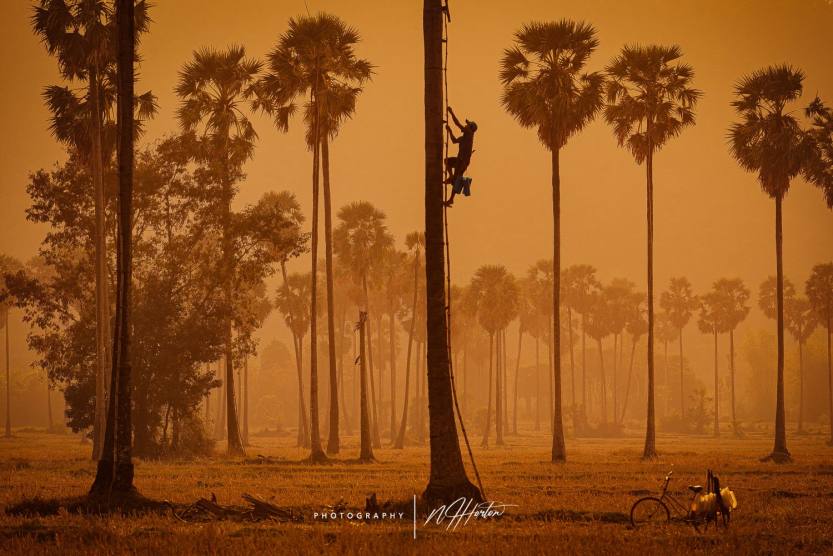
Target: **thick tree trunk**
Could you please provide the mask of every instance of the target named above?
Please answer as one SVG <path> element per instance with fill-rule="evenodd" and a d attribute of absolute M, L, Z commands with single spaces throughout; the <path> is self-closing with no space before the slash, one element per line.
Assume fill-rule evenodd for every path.
<path fill-rule="evenodd" d="M 467 478 L 458 439 L 454 413 L 452 389 L 448 357 L 445 286 L 443 205 L 444 201 L 443 168 L 443 74 L 442 66 L 443 16 L 442 0 L 424 0 L 423 14 L 425 93 L 425 205 L 427 334 L 428 386 L 430 429 L 430 478 L 422 497 L 430 503 L 449 503 L 462 496 L 476 500 L 481 500 L 481 492 Z"/>
<path fill-rule="evenodd" d="M 322 446 L 320 435 L 318 394 L 319 385 L 318 370 L 318 358 L 317 285 L 319 227 L 319 200 L 320 128 L 319 99 L 313 90 L 312 101 L 315 107 L 313 149 L 313 179 L 311 258 L 311 293 L 310 316 L 310 421 L 311 433 L 310 462 L 319 462 L 327 459 Z"/>
<path fill-rule="evenodd" d="M 97 60 L 89 66 L 89 98 L 92 118 L 91 143 L 91 173 L 93 181 L 95 225 L 94 229 L 95 263 L 96 335 L 96 384 L 95 414 L 93 428 L 93 459 L 100 460 L 107 415 L 106 378 L 108 370 L 108 347 L 110 332 L 106 236 L 106 204 L 104 186 L 104 165 L 101 141 L 102 133 L 102 113 L 100 105 L 100 80 Z"/>
<path fill-rule="evenodd" d="M 776 391 L 775 434 L 773 451 L 768 457 L 777 463 L 790 462 L 790 454 L 787 448 L 784 384 L 784 308 L 783 281 L 782 230 L 782 198 L 779 194 L 775 200 L 776 211 L 775 226 L 776 260 L 776 278 L 777 302 L 776 306 L 777 318 L 777 368 Z"/>
<path fill-rule="evenodd" d="M 134 470 L 132 459 L 132 437 L 131 372 L 129 344 L 131 331 L 130 310 L 132 267 L 132 214 L 134 127 L 133 120 L 134 53 L 135 45 L 134 18 L 134 0 L 117 0 L 118 58 L 118 100 L 119 148 L 118 155 L 119 177 L 119 197 L 117 263 L 116 318 L 114 335 L 112 375 L 106 432 L 95 479 L 90 493 L 99 496 L 112 493 L 127 494 L 135 491 L 133 484 Z"/>
<path fill-rule="evenodd" d="M 560 152 L 557 148 L 551 150 L 552 168 L 552 183 L 554 239 L 553 244 L 553 320 L 554 356 L 553 379 L 554 388 L 553 439 L 551 458 L 553 462 L 562 462 L 566 460 L 566 447 L 564 439 L 562 405 L 561 360 L 560 293 L 561 265 L 561 240 L 560 177 Z"/>
<path fill-rule="evenodd" d="M 648 151 L 646 161 L 647 187 L 647 296 L 648 315 L 647 352 L 648 379 L 647 384 L 647 411 L 645 444 L 643 454 L 643 459 L 652 459 L 657 457 L 656 446 L 655 417 L 655 400 L 654 343 L 654 287 L 653 264 L 653 230 L 654 226 L 653 205 L 653 147 L 649 142 Z M 650 117 L 647 124 L 647 134 L 652 134 Z"/>
<path fill-rule="evenodd" d="M 327 303 L 329 371 L 330 382 L 329 409 L 329 430 L 327 448 L 327 454 L 338 454 L 340 449 L 339 436 L 339 430 L 338 383 L 336 361 L 336 344 L 334 304 L 333 265 L 332 227 L 331 193 L 330 182 L 329 147 L 328 135 L 324 133 L 321 137 L 324 209 L 325 221 L 324 226 Z"/>

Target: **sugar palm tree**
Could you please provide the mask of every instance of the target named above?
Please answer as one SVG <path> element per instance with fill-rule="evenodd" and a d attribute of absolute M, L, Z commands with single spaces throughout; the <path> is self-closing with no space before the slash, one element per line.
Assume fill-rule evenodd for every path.
<path fill-rule="evenodd" d="M 482 497 L 480 490 L 469 481 L 463 464 L 455 422 L 452 385 L 448 358 L 449 354 L 447 337 L 444 245 L 443 124 L 443 21 L 444 13 L 442 0 L 423 0 L 424 75 L 425 169 L 425 252 L 428 390 L 430 421 L 430 477 L 422 497 L 430 504 L 441 502 L 446 504 L 463 497 L 480 501 Z"/>
<path fill-rule="evenodd" d="M 718 350 L 718 334 L 724 332 L 725 312 L 726 307 L 724 298 L 716 282 L 710 291 L 700 297 L 700 311 L 697 323 L 700 331 L 713 336 L 714 356 L 714 437 L 720 437 L 719 420 L 719 383 Z"/>
<path fill-rule="evenodd" d="M 259 62 L 246 58 L 245 49 L 240 46 L 232 46 L 222 51 L 211 48 L 204 48 L 195 52 L 192 59 L 181 69 L 176 92 L 181 100 L 178 116 L 182 129 L 193 141 L 198 160 L 207 166 L 215 177 L 218 201 L 216 226 L 221 230 L 222 266 L 220 274 L 224 284 L 224 296 L 228 314 L 225 320 L 225 377 L 227 412 L 228 451 L 229 455 L 242 455 L 244 451 L 240 435 L 236 410 L 234 382 L 234 358 L 232 354 L 232 320 L 234 268 L 233 238 L 231 205 L 235 195 L 235 184 L 242 176 L 241 167 L 252 155 L 256 133 L 249 119 L 243 111 L 244 103 L 252 98 L 254 81 L 261 67 Z"/>
<path fill-rule="evenodd" d="M 625 418 L 631 385 L 633 370 L 635 351 L 637 345 L 642 337 L 647 331 L 647 321 L 645 317 L 645 296 L 641 293 L 635 293 L 627 298 L 630 302 L 625 329 L 631 337 L 631 348 L 627 384 L 622 405 L 621 417 L 619 422 L 623 423 Z M 667 341 L 666 343 L 666 355 L 667 353 Z M 666 384 L 667 382 L 667 371 L 666 373 Z"/>
<path fill-rule="evenodd" d="M 424 234 L 419 232 L 411 232 L 406 236 L 405 243 L 413 261 L 412 265 L 413 271 L 413 289 L 411 310 L 408 322 L 408 344 L 406 356 L 404 403 L 403 411 L 398 433 L 394 448 L 400 449 L 404 448 L 405 435 L 406 433 L 409 401 L 412 351 L 418 306 L 419 292 L 420 272 L 425 240 Z"/>
<path fill-rule="evenodd" d="M 612 331 L 610 323 L 608 302 L 608 298 L 601 290 L 593 293 L 585 315 L 584 326 L 587 335 L 596 340 L 600 366 L 601 406 L 601 420 L 603 424 L 608 424 L 607 395 L 607 385 L 604 360 L 603 341 Z"/>
<path fill-rule="evenodd" d="M 789 105 L 802 95 L 804 74 L 800 70 L 787 66 L 771 66 L 742 77 L 735 88 L 736 99 L 731 103 L 741 120 L 729 127 L 730 152 L 744 170 L 756 173 L 762 188 L 775 202 L 777 361 L 775 431 L 773 451 L 766 459 L 778 462 L 787 462 L 791 459 L 786 440 L 786 423 L 784 393 L 784 296 L 782 250 L 782 203 L 792 180 L 801 173 L 807 173 L 814 156 L 814 141 L 803 128 Z M 814 182 L 816 176 L 808 176 Z M 823 187 L 823 182 L 817 181 Z"/>
<path fill-rule="evenodd" d="M 336 137 L 343 122 L 354 114 L 357 98 L 362 91 L 362 85 L 371 78 L 372 64 L 355 56 L 354 48 L 360 40 L 359 33 L 333 14 L 320 13 L 313 16 L 304 16 L 289 19 L 288 29 L 268 56 L 268 71 L 257 83 L 258 98 L 255 105 L 272 114 L 279 130 L 287 131 L 289 118 L 295 111 L 295 101 L 308 97 L 304 114 L 307 144 L 313 151 L 313 176 L 314 202 L 313 227 L 316 233 L 314 239 L 313 266 L 317 266 L 317 194 L 319 179 L 319 162 L 323 173 L 325 257 L 327 300 L 330 393 L 328 453 L 335 454 L 339 452 L 339 427 L 334 312 L 332 217 L 329 142 Z"/>
<path fill-rule="evenodd" d="M 489 374 L 489 398 L 482 446 L 488 446 L 492 408 L 492 392 L 493 362 L 497 359 L 497 370 L 494 374 L 495 380 L 495 404 L 496 444 L 503 445 L 502 387 L 505 387 L 501 378 L 501 362 L 500 351 L 497 349 L 497 357 L 493 355 L 495 344 L 495 339 L 500 337 L 500 333 L 517 316 L 518 304 L 518 291 L 515 278 L 502 266 L 486 265 L 477 270 L 471 281 L 471 290 L 477 301 L 477 317 L 480 324 L 490 337 Z"/>
<path fill-rule="evenodd" d="M 734 332 L 738 325 L 748 316 L 749 310 L 748 301 L 750 296 L 750 292 L 741 279 L 720 279 L 715 284 L 715 288 L 720 294 L 724 306 L 722 327 L 729 335 L 730 363 L 730 381 L 731 409 L 733 433 L 737 437 L 742 437 L 742 432 L 739 427 L 736 416 L 735 373 L 735 365 Z"/>
<path fill-rule="evenodd" d="M 641 299 L 643 295 L 635 293 L 635 284 L 626 279 L 616 277 L 604 289 L 608 304 L 610 329 L 614 340 L 612 374 L 612 390 L 614 423 L 617 423 L 618 409 L 618 394 L 619 390 L 618 381 L 618 368 L 619 360 L 624 341 L 623 334 L 634 310 L 633 306 L 635 299 Z"/>
<path fill-rule="evenodd" d="M 283 283 L 276 293 L 275 306 L 284 317 L 286 323 L 292 334 L 295 354 L 298 383 L 299 422 L 298 427 L 298 446 L 308 448 L 310 444 L 310 437 L 304 396 L 303 379 L 303 339 L 309 329 L 310 294 L 309 290 L 310 282 L 308 274 L 286 274 L 286 265 L 282 264 Z"/>
<path fill-rule="evenodd" d="M 669 343 L 678 337 L 678 330 L 671 321 L 667 313 L 663 311 L 655 315 L 655 319 L 657 339 L 663 343 L 663 348 L 664 388 L 664 399 L 663 414 L 666 418 L 669 414 L 669 410 L 671 394 L 668 349 Z"/>
<path fill-rule="evenodd" d="M 645 163 L 647 196 L 647 243 L 648 393 L 646 436 L 643 458 L 656 458 L 655 435 L 654 375 L 654 301 L 653 268 L 653 162 L 655 153 L 669 141 L 680 134 L 684 128 L 694 124 L 694 108 L 701 94 L 692 84 L 694 73 L 692 67 L 679 61 L 683 54 L 678 46 L 637 45 L 624 47 L 621 52 L 608 66 L 606 121 L 611 124 L 619 145 L 628 147 L 638 164 Z"/>
<path fill-rule="evenodd" d="M 552 431 L 555 423 L 555 402 L 553 394 L 553 375 L 552 371 L 553 365 L 552 302 L 553 266 L 551 260 L 539 260 L 527 270 L 526 280 L 529 285 L 533 306 L 537 309 L 536 313 L 537 327 L 541 337 L 545 340 L 547 345 L 549 386 L 548 390 L 550 431 Z M 539 408 L 540 404 L 541 389 L 536 394 Z"/>
<path fill-rule="evenodd" d="M 49 54 L 57 58 L 61 76 L 71 84 L 80 81 L 85 84 L 85 91 L 75 91 L 69 86 L 49 86 L 44 91 L 44 98 L 52 114 L 51 131 L 59 141 L 71 145 L 88 164 L 93 185 L 95 227 L 93 241 L 95 248 L 96 327 L 96 400 L 93 433 L 93 458 L 99 459 L 106 417 L 105 374 L 107 368 L 110 319 L 105 212 L 106 203 L 104 185 L 105 167 L 115 146 L 115 120 L 104 121 L 113 112 L 116 52 L 114 8 L 112 1 L 74 0 L 41 0 L 33 8 L 32 27 L 35 34 L 40 37 Z M 139 0 L 134 8 L 134 28 L 137 34 L 145 33 L 149 21 L 146 2 Z M 140 117 L 150 117 L 155 110 L 155 99 L 151 93 L 135 97 L 139 105 Z"/>
<path fill-rule="evenodd" d="M 586 320 L 586 315 L 591 308 L 595 292 L 602 288 L 595 275 L 596 270 L 593 266 L 585 264 L 578 264 L 565 268 L 566 286 L 561 289 L 565 292 L 569 314 L 574 310 L 581 315 L 581 323 L 582 333 L 581 346 L 582 374 L 581 413 L 586 420 L 587 411 L 586 340 L 585 324 Z"/>
<path fill-rule="evenodd" d="M 501 63 L 500 79 L 504 87 L 502 102 L 505 108 L 523 127 L 536 129 L 539 140 L 550 151 L 552 168 L 553 244 L 554 278 L 553 282 L 554 382 L 556 405 L 560 408 L 561 377 L 560 318 L 561 239 L 560 234 L 560 150 L 595 117 L 603 103 L 604 76 L 598 72 L 586 72 L 585 67 L 598 44 L 595 29 L 589 23 L 561 20 L 556 22 L 534 22 L 524 25 L 515 35 L 515 44 L 504 51 Z M 554 416 L 553 427 L 552 462 L 566 461 L 562 415 L 560 411 Z"/>
<path fill-rule="evenodd" d="M 833 446 L 833 357 L 831 357 L 831 337 L 833 321 L 833 262 L 814 266 L 811 275 L 807 280 L 805 290 L 807 297 L 814 309 L 819 320 L 826 330 L 827 344 L 828 379 L 828 395 L 830 423 L 830 437 L 828 444 Z"/>
<path fill-rule="evenodd" d="M 808 298 L 785 299 L 785 326 L 798 344 L 799 352 L 799 362 L 798 366 L 799 380 L 799 404 L 797 433 L 803 433 L 805 388 L 804 387 L 804 346 L 807 340 L 815 330 L 818 323 L 818 317 Z"/>
<path fill-rule="evenodd" d="M 693 313 L 700 305 L 698 298 L 694 293 L 691 284 L 686 277 L 672 277 L 669 282 L 668 290 L 662 293 L 660 299 L 660 306 L 667 316 L 670 323 L 678 332 L 678 338 L 680 373 L 680 418 L 685 419 L 684 359 L 683 354 L 683 331 L 690 320 Z"/>
<path fill-rule="evenodd" d="M 132 282 L 134 143 L 134 70 L 136 35 L 135 28 L 134 0 L 118 0 L 116 14 L 118 55 L 117 74 L 118 113 L 117 118 L 119 135 L 118 140 L 118 239 L 116 247 L 117 261 L 116 302 L 112 352 L 113 356 L 107 420 L 101 454 L 91 492 L 95 496 L 130 495 L 135 493 L 132 457 L 132 430 L 131 369 L 130 344 L 132 325 L 130 315 Z"/>
<path fill-rule="evenodd" d="M 368 202 L 354 202 L 341 208 L 338 214 L 339 224 L 334 231 L 333 239 L 335 251 L 339 264 L 351 270 L 354 282 L 362 289 L 364 312 L 369 313 L 370 298 L 368 284 L 369 272 L 383 260 L 384 254 L 393 246 L 393 239 L 387 228 L 385 215 Z M 374 446 L 379 447 L 381 443 L 379 437 L 377 404 L 372 401 L 372 432 Z M 371 392 L 370 396 L 371 400 L 376 400 L 372 351 L 372 345 L 368 334 L 369 371 Z"/>

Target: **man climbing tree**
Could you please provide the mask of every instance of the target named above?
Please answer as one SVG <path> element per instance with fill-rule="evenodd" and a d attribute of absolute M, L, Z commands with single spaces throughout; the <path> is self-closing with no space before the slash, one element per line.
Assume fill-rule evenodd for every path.
<path fill-rule="evenodd" d="M 452 193 L 445 205 L 452 206 L 455 195 L 461 193 L 468 196 L 471 179 L 463 175 L 469 166 L 473 150 L 474 135 L 478 128 L 476 123 L 466 119 L 466 124 L 462 125 L 449 105 L 448 112 L 452 120 L 462 133 L 461 137 L 455 137 L 452 129 L 446 122 L 446 129 L 452 142 L 458 145 L 458 152 L 457 156 L 446 158 L 446 165 L 447 177 L 445 183 L 452 185 Z"/>

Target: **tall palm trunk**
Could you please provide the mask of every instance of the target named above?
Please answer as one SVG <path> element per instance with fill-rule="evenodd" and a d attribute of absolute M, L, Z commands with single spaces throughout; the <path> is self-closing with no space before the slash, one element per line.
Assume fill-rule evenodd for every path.
<path fill-rule="evenodd" d="M 508 358 L 506 344 L 506 329 L 504 328 L 501 332 L 501 342 L 500 340 L 502 358 L 501 362 L 502 368 L 501 386 L 502 394 L 502 400 L 503 406 L 502 410 L 503 422 L 503 433 L 507 434 L 509 429 L 508 412 Z"/>
<path fill-rule="evenodd" d="M 627 383 L 622 406 L 622 410 L 621 414 L 620 423 L 624 423 L 631 386 L 632 379 L 634 358 L 636 345 L 636 341 L 632 337 L 632 342 L 630 355 L 629 362 L 629 367 Z"/>
<path fill-rule="evenodd" d="M 539 347 L 540 341 L 539 336 L 535 336 L 535 361 L 536 359 L 535 368 L 536 392 L 535 431 L 540 431 L 540 414 L 541 406 L 540 383 L 540 352 Z"/>
<path fill-rule="evenodd" d="M 618 366 L 617 368 L 619 337 L 619 333 L 614 333 L 613 338 L 614 340 L 613 349 L 612 387 L 613 417 L 614 425 L 616 421 L 618 413 L 618 404 L 617 393 L 618 387 L 617 378 Z"/>
<path fill-rule="evenodd" d="M 384 341 L 382 327 L 383 314 L 382 316 L 381 308 L 376 316 L 377 348 L 377 361 L 379 361 L 379 401 L 378 405 L 381 422 L 386 421 L 386 406 L 383 398 L 384 390 L 383 386 L 384 384 L 383 375 L 385 360 L 383 350 Z M 381 426 L 377 425 L 377 433 L 379 430 Z"/>
<path fill-rule="evenodd" d="M 119 137 L 118 165 L 119 169 L 119 208 L 118 219 L 116 316 L 114 336 L 112 374 L 107 424 L 103 447 L 91 493 L 96 495 L 127 494 L 135 491 L 133 484 L 134 470 L 132 459 L 132 435 L 131 372 L 129 343 L 131 330 L 130 309 L 132 269 L 132 213 L 134 142 L 133 103 L 135 34 L 134 29 L 134 0 L 117 0 L 118 65 L 118 102 L 117 106 Z"/>
<path fill-rule="evenodd" d="M 647 353 L 648 379 L 647 383 L 647 411 L 645 444 L 643 454 L 643 459 L 652 459 L 656 457 L 655 404 L 654 343 L 654 287 L 653 264 L 653 230 L 654 226 L 653 205 L 653 146 L 649 140 L 646 162 L 647 188 L 647 297 L 648 312 Z M 652 130 L 652 119 L 647 118 L 647 135 L 651 138 Z"/>
<path fill-rule="evenodd" d="M 553 333 L 554 340 L 553 395 L 554 400 L 553 427 L 553 440 L 551 458 L 553 462 L 562 462 L 566 460 L 566 449 L 563 428 L 561 371 L 560 302 L 561 256 L 561 242 L 560 175 L 560 149 L 554 147 L 551 152 L 552 166 L 553 226 Z"/>
<path fill-rule="evenodd" d="M 370 401 L 372 418 L 371 427 L 374 448 L 381 448 L 381 443 L 378 428 L 377 398 L 375 387 L 374 364 L 372 344 L 372 331 L 368 331 L 366 335 L 367 343 L 367 353 L 369 365 Z M 365 310 L 369 315 L 369 294 L 366 274 L 362 274 L 362 282 Z"/>
<path fill-rule="evenodd" d="M 494 359 L 493 355 L 494 349 L 494 333 L 490 332 L 489 335 L 489 373 L 487 383 L 488 384 L 487 411 L 482 442 L 481 447 L 488 447 L 489 443 L 489 437 L 491 421 L 492 405 L 492 400 L 493 394 L 492 390 L 493 370 L 493 363 Z"/>
<path fill-rule="evenodd" d="M 777 195 L 775 199 L 776 213 L 775 224 L 776 262 L 776 280 L 777 302 L 776 306 L 777 318 L 777 370 L 776 393 L 775 435 L 773 451 L 769 458 L 778 463 L 790 461 L 790 454 L 787 448 L 786 435 L 785 399 L 784 390 L 784 313 L 783 304 L 784 300 L 783 287 L 782 226 L 782 195 Z"/>
<path fill-rule="evenodd" d="M 396 432 L 396 392 L 397 388 L 396 375 L 396 340 L 395 317 L 395 312 L 392 308 L 388 314 L 389 320 L 389 330 L 390 382 L 391 386 L 390 409 L 390 440 L 394 443 Z"/>
<path fill-rule="evenodd" d="M 424 499 L 430 503 L 437 502 L 449 503 L 462 496 L 476 500 L 481 500 L 481 491 L 468 480 L 462 459 L 454 415 L 452 387 L 448 358 L 445 281 L 443 204 L 444 200 L 443 169 L 443 13 L 442 0 L 424 0 L 423 10 L 424 60 L 425 87 L 424 92 L 425 124 L 425 203 L 427 339 L 428 383 L 431 464 L 429 482 L 423 494 Z"/>
<path fill-rule="evenodd" d="M 10 352 L 9 329 L 9 317 L 10 307 L 7 306 L 4 311 L 5 341 L 5 366 L 6 374 L 5 403 L 6 412 L 5 419 L 5 437 L 9 438 L 12 436 L 11 423 L 11 416 L 10 405 L 11 401 L 10 392 Z"/>
<path fill-rule="evenodd" d="M 665 391 L 664 416 L 668 418 L 669 412 L 670 388 L 669 378 L 668 357 L 668 341 L 667 336 L 664 342 L 664 379 Z"/>
<path fill-rule="evenodd" d="M 311 95 L 314 108 L 315 106 L 313 140 L 313 191 L 311 257 L 311 292 L 310 315 L 310 422 L 311 430 L 311 447 L 310 460 L 314 462 L 326 460 L 326 456 L 322 447 L 320 435 L 318 393 L 319 384 L 318 367 L 317 279 L 318 260 L 319 222 L 319 175 L 320 153 L 320 114 L 319 99 L 315 88 Z"/>
<path fill-rule="evenodd" d="M 718 342 L 718 335 L 716 327 L 713 332 L 714 340 L 714 434 L 713 432 L 714 437 L 720 437 L 719 418 L 719 387 Z"/>
<path fill-rule="evenodd" d="M 547 337 L 548 359 L 548 391 L 549 411 L 548 415 L 549 427 L 550 433 L 554 432 L 553 428 L 555 423 L 554 416 L 554 406 L 553 383 L 554 374 L 553 367 L 554 363 L 553 358 L 553 344 L 552 323 L 552 319 L 548 319 L 548 332 Z"/>
<path fill-rule="evenodd" d="M 334 303 L 333 266 L 332 223 L 329 154 L 329 144 L 328 137 L 325 132 L 321 137 L 323 180 L 323 189 L 325 222 L 324 224 L 327 303 L 328 333 L 329 373 L 330 380 L 329 431 L 327 449 L 328 454 L 338 454 L 340 449 L 339 436 L 339 422 L 338 383 L 336 361 L 336 345 Z"/>
<path fill-rule="evenodd" d="M 514 389 L 513 418 L 513 434 L 517 435 L 518 433 L 517 423 L 518 411 L 518 396 L 519 376 L 523 331 L 523 327 L 519 327 L 518 342 L 518 346 L 516 364 L 516 368 L 514 376 L 515 380 Z"/>
<path fill-rule="evenodd" d="M 360 461 L 366 462 L 375 460 L 372 448 L 367 395 L 368 391 L 367 386 L 366 335 L 367 313 L 361 312 L 359 316 L 360 348 L 359 347 L 361 393 L 360 398 Z"/>
<path fill-rule="evenodd" d="M 496 369 L 495 378 L 496 410 L 495 416 L 496 434 L 496 445 L 500 446 L 504 444 L 503 435 L 504 426 L 503 415 L 503 378 L 502 374 L 504 369 L 502 352 L 503 350 L 503 343 L 502 330 L 498 330 L 496 337 Z"/>
<path fill-rule="evenodd" d="M 101 139 L 102 135 L 102 116 L 100 104 L 100 81 L 97 60 L 90 64 L 88 72 L 90 105 L 92 119 L 91 146 L 91 171 L 94 193 L 94 212 L 95 224 L 94 229 L 95 263 L 96 341 L 95 415 L 93 429 L 93 459 L 100 460 L 107 415 L 106 380 L 108 364 L 108 347 L 110 330 L 106 241 L 105 202 L 103 160 Z"/>
<path fill-rule="evenodd" d="M 601 402 L 602 417 L 601 422 L 607 424 L 607 403 L 606 380 L 602 340 L 601 338 L 597 338 L 598 354 L 599 352 L 600 370 L 601 394 Z"/>
<path fill-rule="evenodd" d="M 342 313 L 340 318 L 338 342 L 339 342 L 338 357 L 338 364 L 340 407 L 344 421 L 344 428 L 347 435 L 352 435 L 352 424 L 350 415 L 346 401 L 344 371 L 344 352 L 343 339 L 345 335 L 346 309 L 342 309 Z"/>
<path fill-rule="evenodd" d="M 681 419 L 685 419 L 684 387 L 684 370 L 683 347 L 683 331 L 682 326 L 679 330 L 679 352 L 680 374 L 680 401 Z"/>
<path fill-rule="evenodd" d="M 733 432 L 736 437 L 741 435 L 738 425 L 736 417 L 735 383 L 735 365 L 734 342 L 734 331 L 733 329 L 729 331 L 730 349 L 730 368 L 731 406 L 732 424 Z M 802 392 L 801 394 L 803 403 L 803 375 L 800 376 Z"/>
<path fill-rule="evenodd" d="M 586 354 L 586 342 L 585 319 L 585 313 L 582 313 L 581 323 L 582 329 L 581 347 L 582 355 L 582 400 L 583 422 L 586 422 L 586 419 L 589 414 L 587 391 L 587 377 Z"/>
<path fill-rule="evenodd" d="M 410 386 L 411 355 L 415 328 L 417 311 L 418 289 L 419 257 L 419 253 L 416 252 L 414 262 L 414 290 L 411 315 L 412 315 L 411 322 L 409 327 L 408 344 L 406 356 L 404 405 L 399 432 L 394 448 L 402 449 L 404 446 L 408 415 L 409 390 Z"/>
<path fill-rule="evenodd" d="M 243 438 L 242 439 L 245 446 L 249 446 L 249 380 L 248 355 L 244 360 L 242 390 L 242 418 L 243 422 L 242 433 Z"/>
<path fill-rule="evenodd" d="M 828 441 L 828 445 L 833 446 L 833 353 L 831 353 L 831 333 L 833 333 L 831 329 L 831 315 L 833 315 L 833 308 L 828 304 L 826 309 L 827 347 L 828 375 L 828 395 L 829 409 L 828 413 L 830 422 L 830 438 Z"/>
<path fill-rule="evenodd" d="M 573 343 L 572 308 L 568 305 L 567 309 L 568 319 L 568 339 L 569 345 L 570 367 L 571 402 L 573 428 L 575 434 L 580 427 L 577 416 L 578 414 L 576 403 L 575 370 L 574 352 Z"/>

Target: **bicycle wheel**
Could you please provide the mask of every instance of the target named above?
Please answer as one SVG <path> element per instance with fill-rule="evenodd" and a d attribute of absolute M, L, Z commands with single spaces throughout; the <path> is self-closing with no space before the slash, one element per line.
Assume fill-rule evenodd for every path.
<path fill-rule="evenodd" d="M 670 511 L 663 501 L 654 497 L 645 497 L 634 503 L 631 509 L 630 516 L 631 523 L 635 528 L 639 527 L 650 526 L 663 525 L 670 522 Z"/>

